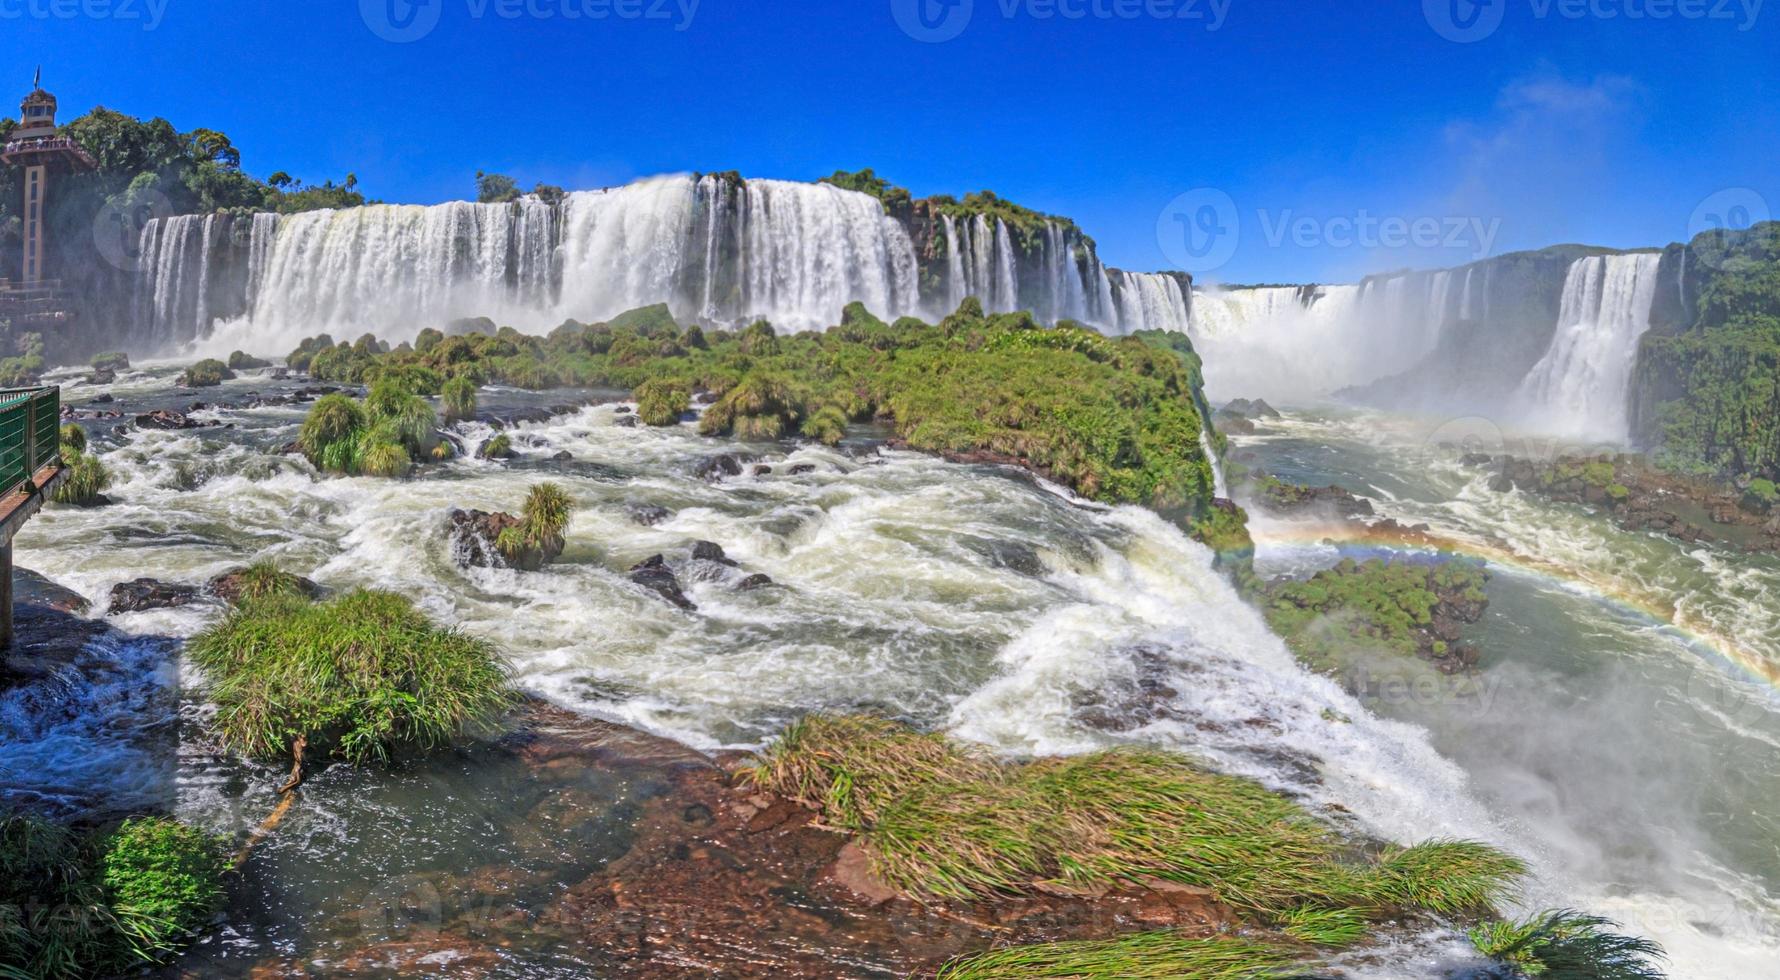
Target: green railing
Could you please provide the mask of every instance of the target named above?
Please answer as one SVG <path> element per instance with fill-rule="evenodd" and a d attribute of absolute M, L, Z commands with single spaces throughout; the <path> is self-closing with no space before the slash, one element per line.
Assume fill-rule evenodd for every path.
<path fill-rule="evenodd" d="M 0 390 L 0 495 L 12 493 L 28 482 L 37 471 L 59 458 L 60 387 L 45 388 Z"/>

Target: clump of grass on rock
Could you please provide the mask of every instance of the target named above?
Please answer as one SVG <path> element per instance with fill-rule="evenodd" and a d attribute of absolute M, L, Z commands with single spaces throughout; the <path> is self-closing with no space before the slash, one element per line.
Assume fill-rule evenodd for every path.
<path fill-rule="evenodd" d="M 129 819 L 108 831 L 79 833 L 36 816 L 0 813 L 0 975 L 9 978 L 78 978 L 115 975 L 162 961 L 208 923 L 223 902 L 222 880 L 227 864 L 222 841 L 171 820 L 153 817 Z"/>
<path fill-rule="evenodd" d="M 793 725 L 759 759 L 749 776 L 761 786 L 818 811 L 826 824 L 858 835 L 877 878 L 910 896 L 967 901 L 1054 885 L 1080 890 L 1151 879 L 1207 888 L 1220 903 L 1307 941 L 1343 945 L 1364 935 L 1366 924 L 1399 915 L 1484 913 L 1525 872 L 1522 862 L 1483 844 L 1445 840 L 1386 850 L 1369 858 L 1293 803 L 1244 779 L 1217 774 L 1178 754 L 1133 749 L 1010 765 L 980 756 L 945 739 L 876 718 L 815 716 Z"/>
<path fill-rule="evenodd" d="M 297 447 L 317 468 L 330 473 L 396 478 L 408 475 L 415 463 L 438 458 L 437 417 L 429 402 L 415 393 L 410 382 L 396 375 L 376 381 L 363 403 L 343 394 L 328 394 L 317 400 L 305 420 L 297 438 Z"/>
<path fill-rule="evenodd" d="M 441 391 L 441 396 L 445 419 L 448 423 L 469 420 L 475 417 L 478 407 L 477 385 L 468 377 L 457 377 L 444 382 Z"/>
<path fill-rule="evenodd" d="M 101 460 L 87 452 L 88 444 L 85 429 L 77 424 L 69 423 L 61 426 L 59 434 L 61 456 L 69 474 L 52 495 L 52 500 L 58 503 L 87 507 L 105 502 L 103 493 L 111 484 L 111 475 Z"/>
<path fill-rule="evenodd" d="M 210 682 L 216 733 L 227 748 L 255 758 L 295 757 L 300 769 L 305 753 L 357 763 L 384 760 L 403 749 L 429 750 L 490 727 L 513 703 L 506 665 L 487 642 L 434 624 L 405 598 L 388 592 L 358 590 L 325 602 L 314 602 L 282 592 L 247 599 L 188 643 L 188 653 Z"/>
<path fill-rule="evenodd" d="M 217 386 L 236 377 L 235 373 L 222 361 L 215 359 L 204 359 L 187 368 L 180 378 L 179 384 L 184 387 L 192 388 Z"/>

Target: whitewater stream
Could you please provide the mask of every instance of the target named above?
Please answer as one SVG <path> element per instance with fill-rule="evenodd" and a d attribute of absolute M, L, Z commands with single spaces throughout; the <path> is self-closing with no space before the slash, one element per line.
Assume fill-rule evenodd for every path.
<path fill-rule="evenodd" d="M 1492 841 L 1530 858 L 1539 874 L 1524 896 L 1529 908 L 1568 904 L 1611 915 L 1670 946 L 1677 978 L 1758 977 L 1779 961 L 1780 832 L 1767 805 L 1780 796 L 1780 707 L 1705 641 L 1647 613 L 1668 603 L 1759 656 L 1774 658 L 1780 565 L 1618 533 L 1597 518 L 1490 492 L 1446 450 L 1358 417 L 1294 416 L 1234 445 L 1285 477 L 1345 484 L 1389 512 L 1549 562 L 1499 565 L 1481 635 L 1486 697 L 1470 703 L 1358 702 L 1332 680 L 1307 674 L 1212 567 L 1210 553 L 1146 510 L 1092 506 L 1020 473 L 883 450 L 863 429 L 839 449 L 701 439 L 691 429 L 623 427 L 611 393 L 482 391 L 483 420 L 459 429 L 470 451 L 496 432 L 491 419 L 565 402 L 585 407 L 505 427 L 521 457 L 505 464 L 466 457 L 401 481 L 325 477 L 277 449 L 295 437 L 303 405 L 198 410 L 193 417 L 228 426 L 168 432 L 88 425 L 115 480 L 107 508 L 49 508 L 19 535 L 17 560 L 105 608 L 111 586 L 142 575 L 191 584 L 264 557 L 335 590 L 367 585 L 407 594 L 433 616 L 500 645 L 524 689 L 569 710 L 636 726 L 704 749 L 756 747 L 801 712 L 876 710 L 1015 753 L 1071 752 L 1130 741 L 1180 748 L 1288 793 L 1353 830 L 1403 842 L 1455 835 Z M 247 866 L 258 911 L 194 953 L 213 971 L 243 973 L 268 954 L 324 964 L 390 928 L 340 896 L 402 885 L 413 874 L 493 865 L 538 834 L 533 790 L 483 768 L 474 752 L 383 780 L 335 766 L 304 791 L 307 801 Z M 123 633 L 91 649 L 79 683 L 0 694 L 6 795 L 65 808 L 163 806 L 220 832 L 243 833 L 266 815 L 279 774 L 219 758 L 203 738 L 201 687 L 179 661 L 177 645 L 220 612 L 209 602 L 110 618 Z M 444 531 L 452 507 L 517 510 L 529 483 L 556 480 L 575 501 L 564 556 L 540 573 L 458 567 Z M 235 405 L 300 385 L 250 376 L 198 394 L 174 388 L 174 365 L 126 371 L 113 386 L 64 389 L 76 408 Z M 575 788 L 590 813 L 564 846 L 559 877 L 622 853 L 636 783 L 611 775 Z M 1409 941 L 1345 967 L 1352 977 L 1436 977 L 1465 957 L 1449 936 Z M 1302 569 L 1331 558 L 1313 530 L 1260 523 L 1263 570 Z M 682 611 L 628 580 L 627 568 L 662 553 L 698 609 Z M 511 950 L 515 977 L 598 971 L 562 949 Z M 697 473 L 718 452 L 747 456 L 742 474 L 713 482 Z M 691 558 L 698 540 L 720 543 L 736 567 Z M 751 574 L 770 575 L 772 588 L 737 590 Z M 84 404 L 106 390 L 119 406 Z"/>

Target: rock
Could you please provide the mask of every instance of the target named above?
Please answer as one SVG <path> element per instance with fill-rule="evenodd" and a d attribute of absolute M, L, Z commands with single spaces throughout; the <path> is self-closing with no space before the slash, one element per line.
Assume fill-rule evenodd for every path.
<path fill-rule="evenodd" d="M 788 474 L 793 476 L 804 475 L 816 471 L 816 465 L 811 463 L 797 463 L 789 467 Z"/>
<path fill-rule="evenodd" d="M 510 514 L 454 509 L 449 514 L 447 530 L 453 558 L 462 567 L 512 568 L 525 571 L 537 571 L 560 556 L 565 544 L 560 537 L 542 542 L 540 547 L 528 548 L 516 556 L 507 556 L 500 551 L 496 544 L 502 531 L 522 526 L 523 520 Z"/>
<path fill-rule="evenodd" d="M 89 401 L 92 404 L 110 404 L 115 402 L 115 396 L 108 392 L 97 395 Z"/>
<path fill-rule="evenodd" d="M 723 548 L 715 543 L 701 540 L 694 543 L 692 554 L 693 559 L 714 562 L 732 567 L 739 567 L 739 563 L 727 557 Z"/>
<path fill-rule="evenodd" d="M 1489 465 L 1494 462 L 1494 458 L 1488 454 L 1484 453 L 1473 453 L 1463 454 L 1460 459 L 1460 464 L 1469 467 L 1480 467 Z"/>
<path fill-rule="evenodd" d="M 694 471 L 694 475 L 706 480 L 715 482 L 729 476 L 739 476 L 742 472 L 742 461 L 732 454 L 722 454 L 708 457 L 699 462 Z"/>
<path fill-rule="evenodd" d="M 616 415 L 624 415 L 632 413 L 632 408 L 628 405 L 622 404 L 617 404 L 613 410 Z"/>
<path fill-rule="evenodd" d="M 670 603 L 682 609 L 690 611 L 696 610 L 696 605 L 686 597 L 677 578 L 667 566 L 664 556 L 657 554 L 630 568 L 630 580 L 654 592 Z"/>
<path fill-rule="evenodd" d="M 210 579 L 205 588 L 212 595 L 227 602 L 233 603 L 241 597 L 244 578 L 249 569 L 244 566 L 230 569 Z M 323 592 L 320 586 L 306 577 L 290 575 L 291 581 L 301 593 L 312 599 L 320 598 Z"/>
<path fill-rule="evenodd" d="M 573 454 L 567 450 L 562 450 L 552 455 L 551 459 L 555 461 L 569 461 L 573 459 Z"/>
<path fill-rule="evenodd" d="M 105 385 L 114 383 L 116 379 L 115 371 L 109 368 L 98 368 L 86 379 L 86 384 L 93 385 Z"/>
<path fill-rule="evenodd" d="M 34 603 L 68 614 L 84 614 L 90 607 L 89 601 L 82 595 L 56 583 L 45 576 L 24 567 L 15 567 L 13 574 L 13 599 L 19 603 Z"/>
<path fill-rule="evenodd" d="M 1491 477 L 1488 484 L 1489 489 L 1496 492 L 1503 493 L 1513 490 L 1515 484 L 1513 480 L 1509 477 L 1507 473 L 1498 473 Z"/>
<path fill-rule="evenodd" d="M 219 424 L 214 422 L 207 423 L 194 420 L 182 413 L 165 409 L 158 409 L 147 413 L 138 415 L 134 418 L 136 426 L 142 429 L 175 431 L 217 426 Z"/>
<path fill-rule="evenodd" d="M 1280 413 L 1262 399 L 1235 399 L 1218 410 L 1217 414 L 1248 419 L 1281 417 Z"/>
<path fill-rule="evenodd" d="M 613 423 L 616 427 L 633 428 L 638 427 L 641 423 L 636 415 L 620 415 L 615 418 Z"/>
<path fill-rule="evenodd" d="M 636 503 L 626 504 L 627 514 L 633 522 L 641 526 L 654 526 L 667 520 L 673 515 L 667 508 L 652 504 Z"/>
<path fill-rule="evenodd" d="M 773 474 L 773 467 L 766 464 L 758 464 L 753 467 L 752 474 L 757 477 Z"/>
<path fill-rule="evenodd" d="M 1256 433 L 1257 429 L 1253 422 L 1247 418 L 1239 416 L 1220 415 L 1215 418 L 1214 425 L 1219 431 L 1227 435 L 1251 435 Z"/>
<path fill-rule="evenodd" d="M 111 590 L 108 614 L 178 607 L 190 604 L 200 598 L 200 590 L 196 586 L 168 583 L 145 577 L 118 584 Z"/>
<path fill-rule="evenodd" d="M 769 576 L 763 573 L 755 573 L 744 578 L 734 586 L 734 590 L 740 592 L 752 591 L 762 588 L 773 586 L 774 582 Z"/>

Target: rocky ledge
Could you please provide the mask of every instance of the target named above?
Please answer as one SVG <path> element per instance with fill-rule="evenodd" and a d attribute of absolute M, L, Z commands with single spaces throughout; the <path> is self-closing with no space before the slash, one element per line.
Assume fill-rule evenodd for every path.
<path fill-rule="evenodd" d="M 1780 552 L 1780 509 L 1771 482 L 1756 480 L 1741 488 L 1692 479 L 1661 470 L 1639 455 L 1562 456 L 1543 462 L 1511 457 L 1474 454 L 1463 457 L 1465 465 L 1496 468 L 1489 484 L 1497 492 L 1516 490 L 1553 501 L 1593 507 L 1607 513 L 1624 530 L 1658 532 L 1686 543 L 1710 541 L 1751 552 Z"/>

